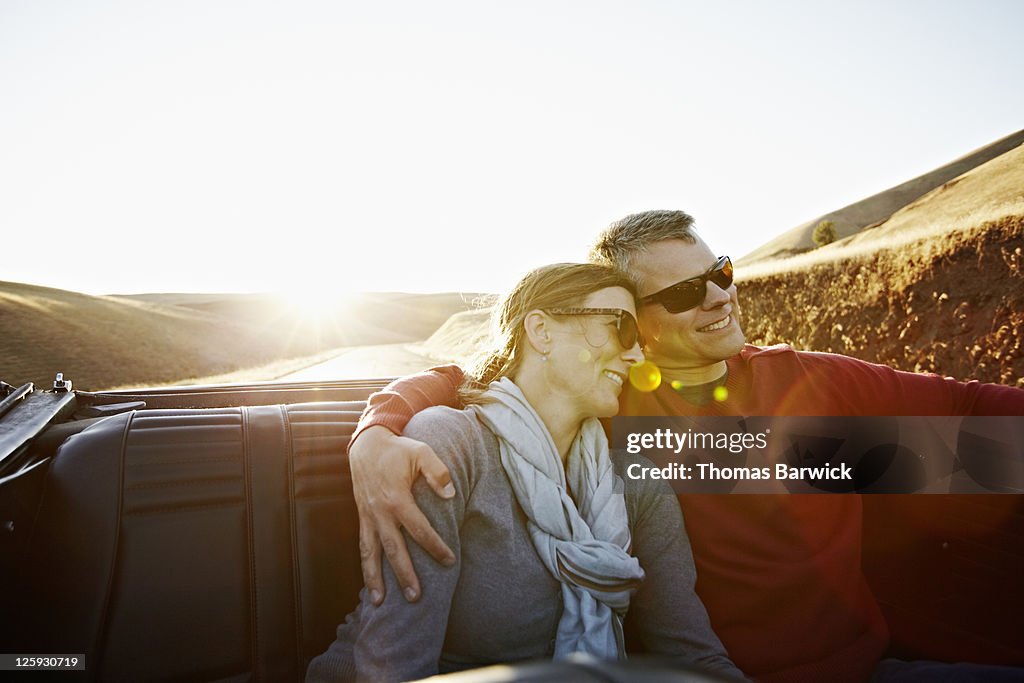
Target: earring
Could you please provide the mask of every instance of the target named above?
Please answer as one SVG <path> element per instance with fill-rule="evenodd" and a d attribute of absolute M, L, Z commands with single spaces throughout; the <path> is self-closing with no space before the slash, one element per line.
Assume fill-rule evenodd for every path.
<path fill-rule="evenodd" d="M 546 350 L 542 352 L 542 362 L 546 362 L 548 359 L 549 351 Z"/>

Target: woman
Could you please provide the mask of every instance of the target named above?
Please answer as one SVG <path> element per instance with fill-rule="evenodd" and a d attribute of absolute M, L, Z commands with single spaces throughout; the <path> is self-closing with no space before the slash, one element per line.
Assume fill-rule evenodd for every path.
<path fill-rule="evenodd" d="M 454 499 L 439 500 L 421 480 L 415 490 L 417 502 L 458 559 L 452 567 L 441 567 L 412 543 L 410 549 L 425 590 L 418 602 L 406 603 L 389 569 L 385 602 L 374 608 L 363 590 L 360 605 L 339 628 L 336 641 L 310 664 L 306 680 L 404 680 L 495 663 L 564 656 L 578 651 L 609 659 L 624 658 L 622 620 L 627 611 L 648 652 L 674 657 L 732 677 L 742 678 L 711 629 L 706 612 L 693 590 L 695 571 L 677 500 L 663 483 L 627 480 L 617 474 L 630 463 L 609 457 L 607 440 L 597 418 L 616 414 L 619 394 L 633 364 L 643 360 L 635 317 L 634 286 L 621 272 L 595 264 L 556 264 L 530 272 L 503 301 L 497 313 L 499 345 L 477 368 L 474 385 L 465 387 L 466 410 L 436 407 L 418 414 L 404 433 L 431 446 L 449 468 L 456 491 Z"/>

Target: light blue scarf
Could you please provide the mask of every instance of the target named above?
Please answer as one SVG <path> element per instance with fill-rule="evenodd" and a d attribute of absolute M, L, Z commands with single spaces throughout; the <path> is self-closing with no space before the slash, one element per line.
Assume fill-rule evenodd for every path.
<path fill-rule="evenodd" d="M 611 465 L 606 437 L 597 418 L 585 420 L 568 455 L 565 471 L 547 427 L 516 385 L 506 377 L 490 385 L 485 395 L 490 401 L 471 407 L 480 421 L 498 437 L 501 462 L 526 517 L 534 547 L 550 573 L 562 583 L 564 606 L 558 629 L 555 651 L 556 660 L 580 651 L 605 659 L 625 659 L 622 625 L 631 594 L 645 577 L 638 561 L 628 553 L 631 541 L 622 486 Z M 576 503 L 569 495 L 570 489 L 575 495 Z"/>

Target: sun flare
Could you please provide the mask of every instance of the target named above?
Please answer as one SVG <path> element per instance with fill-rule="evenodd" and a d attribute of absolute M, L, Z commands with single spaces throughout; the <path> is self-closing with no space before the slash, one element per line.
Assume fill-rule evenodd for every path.
<path fill-rule="evenodd" d="M 352 294 L 325 286 L 310 286 L 308 287 L 279 290 L 274 293 L 274 297 L 291 317 L 301 321 L 314 322 L 335 317 L 338 313 L 351 306 L 354 299 Z"/>

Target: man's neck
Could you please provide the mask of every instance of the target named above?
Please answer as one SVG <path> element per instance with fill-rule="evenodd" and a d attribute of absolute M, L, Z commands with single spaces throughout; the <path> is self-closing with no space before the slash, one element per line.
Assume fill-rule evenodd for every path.
<path fill-rule="evenodd" d="M 662 382 L 677 383 L 683 386 L 694 386 L 715 382 L 725 375 L 727 371 L 726 361 L 720 361 L 707 365 L 692 367 L 683 367 L 660 363 L 656 360 L 662 375 Z"/>

